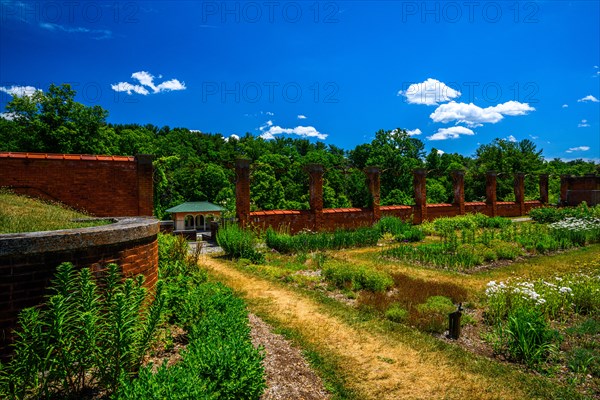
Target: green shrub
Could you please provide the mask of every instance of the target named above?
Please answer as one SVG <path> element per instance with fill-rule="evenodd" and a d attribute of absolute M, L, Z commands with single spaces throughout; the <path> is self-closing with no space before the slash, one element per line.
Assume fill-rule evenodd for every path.
<path fill-rule="evenodd" d="M 445 217 L 439 218 L 434 221 L 434 226 L 436 231 L 442 233 L 447 233 L 447 232 L 465 229 L 473 229 L 477 227 L 477 224 L 474 217 L 471 215 L 466 215 L 462 216 L 450 217 Z"/>
<path fill-rule="evenodd" d="M 406 321 L 408 316 L 408 311 L 399 303 L 392 303 L 386 311 L 385 313 L 385 317 L 392 322 L 401 323 Z"/>
<path fill-rule="evenodd" d="M 367 290 L 373 292 L 383 292 L 392 287 L 394 283 L 392 278 L 389 274 L 362 266 L 350 264 L 344 264 L 332 263 L 324 267 L 322 272 L 325 279 L 332 284 L 340 289 L 363 290 Z"/>
<path fill-rule="evenodd" d="M 550 329 L 543 315 L 539 310 L 529 307 L 521 307 L 509 313 L 507 322 L 499 324 L 496 328 L 496 334 L 500 339 L 501 348 L 512 358 L 517 361 L 522 362 L 531 367 L 545 360 L 554 351 L 556 347 L 554 343 L 559 340 L 558 333 Z"/>
<path fill-rule="evenodd" d="M 552 223 L 557 222 L 562 219 L 562 213 L 559 208 L 553 207 L 541 207 L 535 208 L 530 210 L 528 214 L 530 218 L 532 218 L 535 222 L 540 223 Z"/>
<path fill-rule="evenodd" d="M 168 234 L 164 234 L 158 233 L 158 240 L 159 264 L 159 279 L 165 279 L 182 274 L 194 274 L 200 271 L 197 265 L 197 260 L 193 257 L 189 256 L 189 246 L 187 241 L 184 237 Z"/>
<path fill-rule="evenodd" d="M 447 329 L 448 325 L 448 314 L 452 312 L 456 309 L 451 299 L 444 296 L 431 296 L 423 303 L 416 306 L 416 313 L 413 321 L 417 327 L 428 332 L 441 333 Z"/>
<path fill-rule="evenodd" d="M 159 324 L 165 307 L 165 298 L 162 281 L 157 284 L 153 302 L 149 306 L 145 288 L 142 286 L 143 278 L 122 280 L 119 267 L 113 264 L 109 265 L 104 282 L 98 286 L 88 268 L 76 272 L 70 262 L 59 265 L 50 289 L 51 293 L 44 307 L 24 309 L 20 314 L 14 356 L 10 363 L 1 367 L 0 392 L 16 398 L 74 397 L 88 387 L 99 386 L 111 394 L 118 386 L 120 381 L 127 381 L 137 372 Z"/>
<path fill-rule="evenodd" d="M 179 320 L 188 330 L 189 343 L 180 362 L 170 367 L 163 364 L 154 374 L 150 365 L 141 369 L 138 379 L 123 382 L 117 397 L 123 399 L 143 399 L 158 398 L 181 399 L 258 399 L 264 390 L 265 384 L 262 363 L 263 354 L 252 346 L 245 305 L 242 300 L 234 296 L 230 289 L 218 283 L 206 283 L 190 289 L 180 301 L 181 305 L 178 315 Z"/>
<path fill-rule="evenodd" d="M 376 228 L 367 228 L 352 230 L 337 230 L 331 233 L 325 232 L 314 233 L 304 232 L 293 235 L 281 232 L 276 232 L 270 228 L 266 231 L 266 245 L 284 254 L 303 253 L 322 250 L 350 248 L 355 247 L 375 246 L 380 238 L 380 231 Z"/>
<path fill-rule="evenodd" d="M 226 224 L 217 231 L 216 239 L 218 244 L 224 251 L 227 256 L 234 258 L 245 258 L 250 260 L 255 263 L 260 263 L 264 261 L 264 255 L 255 249 L 256 239 L 254 234 L 251 230 L 240 228 L 237 224 L 231 223 L 233 224 Z"/>

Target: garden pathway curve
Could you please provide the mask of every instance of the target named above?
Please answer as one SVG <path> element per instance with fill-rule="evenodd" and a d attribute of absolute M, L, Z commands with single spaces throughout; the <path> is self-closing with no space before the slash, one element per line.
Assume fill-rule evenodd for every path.
<path fill-rule="evenodd" d="M 445 353 L 437 351 L 424 343 L 421 349 L 393 339 L 388 335 L 363 330 L 350 325 L 328 312 L 326 308 L 307 296 L 278 284 L 241 271 L 223 261 L 204 255 L 199 263 L 207 267 L 211 274 L 232 288 L 248 301 L 250 310 L 260 315 L 266 315 L 279 326 L 293 330 L 320 353 L 332 355 L 338 361 L 346 386 L 355 392 L 359 399 L 526 399 L 526 395 L 513 387 L 507 387 L 492 377 L 462 370 L 454 365 Z"/>

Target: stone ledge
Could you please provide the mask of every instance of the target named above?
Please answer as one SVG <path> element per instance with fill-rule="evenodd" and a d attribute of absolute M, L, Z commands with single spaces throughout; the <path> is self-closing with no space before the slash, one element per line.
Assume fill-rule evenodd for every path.
<path fill-rule="evenodd" d="M 85 228 L 50 231 L 9 234 L 0 234 L 0 257 L 17 256 L 32 254 L 73 250 L 115 244 L 143 239 L 157 234 L 159 230 L 159 221 L 153 218 L 135 217 L 128 218 L 114 218 L 115 223 L 107 225 Z"/>

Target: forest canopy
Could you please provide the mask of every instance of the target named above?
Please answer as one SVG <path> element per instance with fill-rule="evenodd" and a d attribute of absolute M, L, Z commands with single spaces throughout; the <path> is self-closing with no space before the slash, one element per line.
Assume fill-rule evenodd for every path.
<path fill-rule="evenodd" d="M 108 111 L 99 106 L 87 106 L 75 101 L 76 92 L 67 84 L 50 86 L 46 92 L 38 91 L 31 95 L 15 96 L 8 103 L 0 121 L 0 151 L 122 155 L 151 154 L 155 156 L 155 215 L 160 218 L 165 217 L 165 210 L 184 201 L 209 201 L 222 205 L 232 212 L 235 208 L 234 164 L 237 157 L 249 158 L 252 164 L 251 204 L 253 209 L 308 209 L 308 176 L 303 168 L 310 163 L 320 163 L 324 168 L 324 207 L 364 207 L 370 204 L 370 196 L 363 171 L 368 165 L 381 167 L 381 201 L 383 205 L 400 204 L 413 204 L 412 169 L 426 167 L 428 203 L 446 203 L 452 201 L 452 183 L 450 172 L 458 169 L 465 170 L 465 197 L 467 201 L 483 200 L 485 193 L 485 172 L 494 170 L 498 173 L 498 200 L 503 201 L 514 200 L 513 177 L 516 172 L 526 172 L 526 199 L 538 199 L 538 173 L 550 173 L 550 203 L 557 202 L 560 174 L 600 173 L 600 164 L 583 160 L 563 161 L 559 159 L 545 160 L 542 151 L 530 140 L 515 142 L 499 139 L 480 146 L 472 157 L 440 152 L 434 148 L 426 154 L 422 140 L 409 136 L 405 129 L 379 130 L 372 141 L 348 150 L 321 142 L 282 137 L 266 140 L 247 133 L 241 137 L 204 133 L 187 129 L 134 124 L 112 124 L 107 122 Z"/>

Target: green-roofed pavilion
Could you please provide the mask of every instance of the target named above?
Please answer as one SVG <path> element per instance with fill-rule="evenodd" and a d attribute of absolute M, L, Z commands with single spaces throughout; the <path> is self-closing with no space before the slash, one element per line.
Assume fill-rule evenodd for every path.
<path fill-rule="evenodd" d="M 176 231 L 185 230 L 207 230 L 207 223 L 221 218 L 222 214 L 226 209 L 213 203 L 202 201 L 204 202 L 186 202 L 166 210 L 167 212 L 172 214 Z"/>

